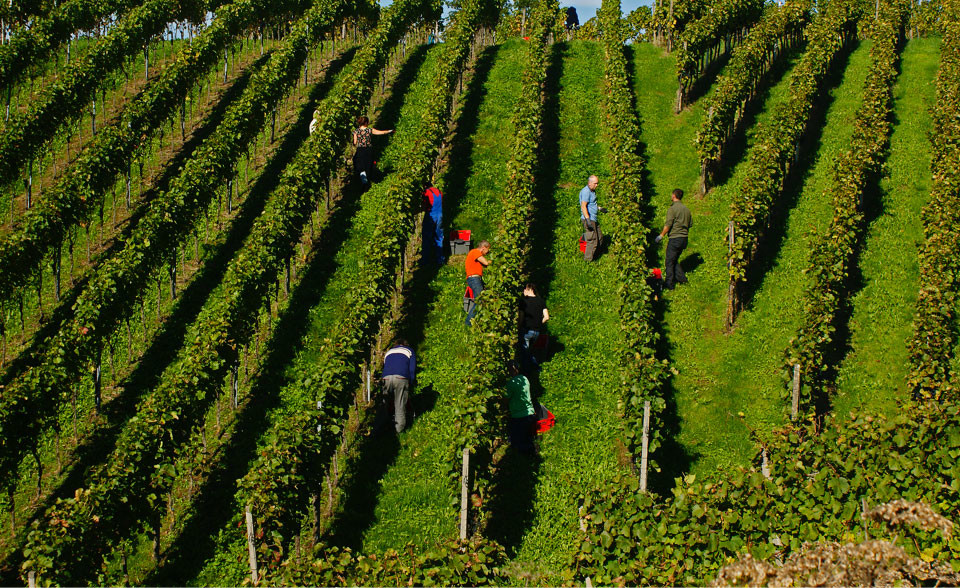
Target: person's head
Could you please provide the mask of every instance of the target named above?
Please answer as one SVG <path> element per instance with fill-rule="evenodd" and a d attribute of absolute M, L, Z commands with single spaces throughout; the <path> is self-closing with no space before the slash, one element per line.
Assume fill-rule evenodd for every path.
<path fill-rule="evenodd" d="M 595 175 L 591 175 L 588 179 L 587 186 L 592 190 L 596 190 L 599 184 L 599 178 Z"/>
<path fill-rule="evenodd" d="M 485 241 L 481 241 L 478 245 L 478 248 L 484 256 L 486 254 L 490 251 L 490 244 L 488 241 L 484 240 Z"/>
<path fill-rule="evenodd" d="M 410 346 L 408 342 L 405 338 L 398 338 L 395 342 L 394 347 L 407 347 L 409 348 Z"/>
<path fill-rule="evenodd" d="M 671 200 L 674 201 L 681 201 L 684 195 L 684 191 L 683 190 L 678 188 L 673 191 L 671 196 Z"/>
<path fill-rule="evenodd" d="M 369 125 L 369 118 L 366 116 L 359 116 L 356 120 L 356 126 L 359 127 L 364 127 Z"/>
<path fill-rule="evenodd" d="M 514 360 L 510 360 L 507 364 L 507 371 L 508 375 L 512 377 L 518 375 L 520 372 L 518 363 Z"/>
<path fill-rule="evenodd" d="M 536 287 L 532 282 L 526 283 L 526 284 L 523 292 L 525 296 L 539 296 Z"/>

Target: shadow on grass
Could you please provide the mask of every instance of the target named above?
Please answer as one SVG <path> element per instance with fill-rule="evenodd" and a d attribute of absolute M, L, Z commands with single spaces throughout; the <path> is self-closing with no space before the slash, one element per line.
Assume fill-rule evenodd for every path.
<path fill-rule="evenodd" d="M 345 189 L 340 205 L 333 211 L 326 228 L 316 239 L 317 249 L 296 287 L 267 347 L 260 372 L 249 393 L 250 400 L 240 413 L 232 436 L 220 453 L 224 459 L 212 466 L 212 474 L 195 496 L 193 510 L 199 514 L 192 517 L 166 553 L 162 566 L 147 580 L 148 584 L 181 585 L 198 574 L 207 562 L 216 555 L 218 534 L 237 514 L 234 499 L 236 489 L 235 481 L 246 473 L 251 462 L 256 459 L 256 450 L 260 437 L 270 426 L 269 411 L 277 405 L 279 390 L 286 384 L 286 370 L 302 347 L 302 341 L 310 326 L 309 312 L 316 305 L 337 268 L 336 249 L 346 240 L 352 225 L 350 221 L 359 209 L 361 188 L 354 182 Z M 409 89 L 426 57 L 427 49 L 423 45 L 412 52 L 393 83 L 391 96 L 383 103 L 380 118 L 384 125 L 394 125 L 399 117 L 405 95 Z M 303 110 L 301 123 L 296 127 L 303 135 L 315 106 L 308 104 Z M 281 167 L 274 176 L 274 183 L 280 176 Z"/>
<path fill-rule="evenodd" d="M 668 496 L 674 485 L 674 479 L 688 472 L 697 457 L 679 442 L 680 418 L 675 398 L 676 392 L 671 376 L 662 386 L 662 395 L 666 404 L 657 421 L 660 435 L 660 447 L 654 457 L 661 467 L 661 473 L 649 477 L 649 489 L 661 495 Z M 652 199 L 656 197 L 656 190 L 648 167 L 643 165 L 641 175 L 641 193 L 649 196 L 641 205 L 641 217 L 639 221 L 640 227 L 657 227 L 656 207 Z M 674 348 L 667 337 L 660 335 L 655 349 L 657 360 L 668 361 L 673 357 Z M 633 91 L 636 86 L 635 60 L 632 47 L 626 46 L 627 70 L 631 99 L 635 102 Z M 651 305 L 654 312 L 653 324 L 665 325 L 666 300 L 660 296 L 653 300 Z M 647 266 L 653 268 L 659 263 L 660 245 L 650 240 L 645 252 Z M 691 252 L 684 259 L 686 271 L 693 271 L 697 265 L 688 261 L 703 258 L 699 252 Z M 638 155 L 642 160 L 647 161 L 647 145 L 641 139 L 638 144 Z M 638 120 L 641 130 L 648 121 Z M 638 112 L 635 103 L 632 111 Z"/>
<path fill-rule="evenodd" d="M 747 130 L 755 128 L 758 116 L 764 111 L 773 88 L 782 81 L 787 72 L 791 69 L 802 54 L 804 45 L 800 44 L 795 49 L 786 51 L 765 76 L 760 89 L 747 106 L 741 119 L 727 141 L 724 146 L 722 162 L 713 174 L 711 182 L 712 186 L 722 186 L 730 180 L 734 171 L 748 151 L 748 141 Z"/>
<path fill-rule="evenodd" d="M 203 123 L 179 149 L 176 156 L 172 158 L 154 186 L 145 193 L 137 204 L 137 209 L 122 223 L 124 227 L 119 234 L 124 239 L 129 238 L 129 234 L 146 211 L 150 202 L 166 191 L 170 183 L 182 170 L 183 165 L 193 156 L 195 151 L 215 130 L 220 124 L 229 107 L 241 96 L 254 72 L 258 70 L 270 56 L 266 55 L 257 60 L 226 90 L 218 103 L 213 107 Z M 89 274 L 78 280 L 61 298 L 51 317 L 34 334 L 28 347 L 9 363 L 0 380 L 0 385 L 6 385 L 16 377 L 37 364 L 38 358 L 44 351 L 49 338 L 61 330 L 66 322 L 74 316 L 72 310 L 78 296 L 88 284 Z M 113 239 L 91 262 L 91 267 L 96 267 L 117 253 L 119 246 L 118 239 Z M 102 207 L 99 215 L 101 224 L 104 220 Z"/>
<path fill-rule="evenodd" d="M 853 41 L 836 56 L 822 85 L 822 89 L 812 107 L 806 128 L 800 142 L 800 158 L 791 168 L 784 180 L 785 189 L 773 204 L 767 229 L 763 233 L 758 244 L 757 255 L 747 269 L 746 280 L 741 287 L 741 314 L 751 309 L 755 295 L 760 291 L 768 274 L 774 267 L 785 240 L 790 213 L 796 206 L 802 193 L 806 180 L 813 171 L 822 145 L 824 127 L 828 110 L 834 101 L 831 91 L 840 85 L 851 55 L 859 45 L 860 41 Z"/>
<path fill-rule="evenodd" d="M 706 69 L 700 77 L 696 80 L 687 94 L 684 106 L 685 109 L 691 107 L 709 91 L 716 79 L 719 73 L 726 65 L 732 53 L 728 51 L 721 54 L 718 58 L 708 65 Z"/>
<path fill-rule="evenodd" d="M 334 517 L 328 534 L 331 544 L 356 549 L 362 548 L 363 536 L 375 521 L 376 500 L 370 500 L 369 489 L 378 487 L 379 482 L 396 461 L 401 448 L 401 440 L 392 434 L 362 435 L 355 454 L 361 457 L 356 460 L 354 474 L 341 480 L 342 495 L 346 499 Z M 477 57 L 473 75 L 464 92 L 462 111 L 449 152 L 450 169 L 468 170 L 473 168 L 474 135 L 479 126 L 481 105 L 486 94 L 485 84 L 501 47 L 496 45 L 487 48 Z M 400 321 L 396 329 L 397 336 L 406 339 L 413 348 L 418 348 L 424 341 L 429 309 L 435 304 L 436 292 L 431 286 L 438 277 L 440 266 L 420 261 L 416 266 L 405 291 Z M 455 219 L 461 208 L 461 197 L 467 190 L 468 173 L 448 173 L 445 186 L 444 219 Z M 430 411 L 436 402 L 438 393 L 428 385 L 411 396 L 414 412 L 418 416 Z"/>
<path fill-rule="evenodd" d="M 854 250 L 849 263 L 848 277 L 844 285 L 844 292 L 832 324 L 835 330 L 831 343 L 825 352 L 824 357 L 826 368 L 820 375 L 814 399 L 815 415 L 819 422 L 833 413 L 832 401 L 836 392 L 836 381 L 842 362 L 852 350 L 852 333 L 850 325 L 856 297 L 866 285 L 860 264 L 870 226 L 885 213 L 884 192 L 880 185 L 885 173 L 882 168 L 872 175 L 864 187 L 861 207 L 864 217 L 862 221 L 862 229 L 857 240 L 854 244 Z M 903 39 L 897 49 L 895 65 L 898 79 L 901 72 Z M 891 108 L 890 115 L 890 132 L 900 123 L 895 110 Z"/>
<path fill-rule="evenodd" d="M 37 507 L 21 527 L 15 543 L 22 548 L 31 524 L 58 500 L 73 496 L 74 489 L 81 486 L 91 470 L 104 461 L 115 447 L 116 439 L 129 419 L 135 415 L 138 402 L 157 385 L 165 369 L 175 360 L 189 326 L 196 318 L 206 299 L 219 282 L 227 264 L 239 247 L 262 208 L 265 194 L 255 195 L 252 190 L 233 223 L 227 239 L 204 262 L 203 266 L 173 306 L 170 316 L 164 320 L 136 367 L 126 379 L 117 385 L 121 392 L 103 404 L 101 413 L 106 422 L 74 450 L 71 461 L 64 469 L 66 476 Z M 22 354 L 17 369 L 26 370 L 35 364 L 37 355 L 43 353 L 46 342 L 42 337 L 51 335 L 72 317 L 72 304 L 86 282 L 81 280 L 56 309 L 56 321 L 51 321 L 34 338 L 28 355 Z M 249 72 L 224 95 L 203 126 L 194 136 L 208 136 L 220 122 L 229 105 L 238 97 L 249 78 Z M 0 579 L 6 579 L 8 570 L 16 570 L 22 558 L 22 551 L 18 548 L 0 566 Z M 172 180 L 179 168 L 172 168 L 165 173 L 166 182 Z M 102 257 L 109 257 L 115 248 L 110 248 Z"/>
<path fill-rule="evenodd" d="M 530 280 L 540 288 L 543 299 L 549 298 L 549 289 L 554 280 L 553 252 L 560 217 L 554 193 L 561 176 L 559 147 L 560 133 L 560 83 L 564 61 L 570 50 L 568 43 L 556 43 L 549 48 L 542 120 L 542 136 L 535 176 L 536 216 L 530 227 Z M 509 448 L 496 463 L 490 485 L 489 502 L 484 509 L 491 514 L 486 526 L 485 535 L 505 548 L 509 557 L 513 557 L 536 516 L 535 507 L 536 491 L 541 462 L 539 456 L 528 456 Z M 539 403 L 543 388 L 536 368 L 527 371 L 531 386 L 531 395 L 535 403 Z M 555 353 L 560 343 L 551 339 L 551 347 Z"/>

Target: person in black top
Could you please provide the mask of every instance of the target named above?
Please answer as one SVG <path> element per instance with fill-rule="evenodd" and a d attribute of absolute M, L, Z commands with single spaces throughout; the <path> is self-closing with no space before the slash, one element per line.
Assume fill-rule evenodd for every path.
<path fill-rule="evenodd" d="M 393 132 L 393 130 L 379 130 L 369 126 L 369 119 L 365 116 L 359 116 L 356 122 L 358 128 L 353 131 L 353 142 L 356 148 L 353 160 L 354 169 L 358 174 L 363 185 L 367 185 L 370 180 L 371 171 L 373 163 L 373 157 L 371 135 L 385 135 Z"/>
<path fill-rule="evenodd" d="M 539 336 L 544 324 L 549 320 L 549 313 L 542 298 L 538 294 L 533 283 L 527 283 L 523 292 L 523 296 L 521 300 L 522 319 L 521 326 L 521 330 L 523 334 L 524 348 L 529 351 L 532 345 Z"/>

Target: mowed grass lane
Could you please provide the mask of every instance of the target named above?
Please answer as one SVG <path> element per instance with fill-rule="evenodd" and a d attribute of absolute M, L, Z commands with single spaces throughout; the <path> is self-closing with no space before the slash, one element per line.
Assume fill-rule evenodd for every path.
<path fill-rule="evenodd" d="M 886 167 L 887 172 L 880 182 L 879 202 L 873 207 L 879 214 L 869 228 L 860 264 L 863 288 L 854 294 L 850 345 L 851 350 L 840 367 L 833 414 L 842 419 L 854 408 L 874 409 L 888 413 L 898 410 L 899 402 L 907 398 L 905 380 L 909 368 L 907 342 L 912 334 L 912 324 L 919 284 L 917 249 L 923 238 L 920 211 L 929 198 L 931 185 L 929 133 L 932 127 L 930 111 L 935 101 L 934 79 L 937 71 L 940 52 L 940 38 L 909 40 L 902 54 L 901 73 L 894 90 L 894 125 Z M 878 196 L 867 194 L 868 202 Z"/>
<path fill-rule="evenodd" d="M 582 492 L 619 471 L 623 454 L 617 406 L 619 320 L 615 260 L 606 254 L 593 263 L 585 262 L 577 246 L 581 230 L 578 194 L 591 174 L 599 175 L 598 202 L 604 206 L 609 172 L 601 106 L 604 96 L 603 63 L 605 58 L 602 45 L 592 42 L 574 42 L 557 47 L 562 56 L 558 97 L 548 100 L 545 112 L 546 126 L 555 125 L 557 137 L 545 136 L 544 141 L 557 141 L 548 151 L 556 161 L 546 161 L 542 173 L 553 174 L 554 181 L 539 198 L 533 226 L 535 241 L 531 264 L 532 279 L 541 289 L 551 316 L 547 326 L 552 354 L 533 383 L 542 403 L 556 415 L 556 427 L 540 437 L 540 464 L 518 460 L 503 487 L 514 485 L 516 494 L 501 500 L 510 511 L 495 516 L 490 535 L 504 544 L 513 557 L 509 569 L 515 584 L 556 584 L 578 534 L 578 498 Z"/>
<path fill-rule="evenodd" d="M 825 229 L 831 218 L 831 197 L 823 192 L 829 187 L 833 157 L 846 146 L 850 128 L 846 123 L 859 105 L 862 86 L 869 64 L 869 44 L 863 43 L 852 52 L 837 87 L 831 89 L 824 124 L 810 133 L 813 142 L 799 164 L 802 174 L 784 196 L 792 201 L 785 226 L 779 228 L 779 248 L 766 263 L 770 264 L 750 306 L 740 316 L 732 334 L 723 334 L 723 320 L 728 280 L 725 235 L 732 198 L 747 170 L 747 153 L 726 173 L 727 179 L 704 198 L 687 197 L 694 219 L 689 245 L 680 262 L 690 270 L 689 283 L 668 294 L 664 328 L 669 341 L 671 362 L 678 374 L 671 380 L 680 420 L 680 442 L 693 461 L 689 472 L 702 475 L 733 465 L 748 465 L 755 449 L 750 430 L 766 431 L 783 422 L 784 408 L 781 400 L 783 351 L 795 333 L 801 317 L 799 304 L 804 284 L 803 272 L 813 233 Z M 661 56 L 653 47 L 639 46 L 634 53 L 638 102 L 657 207 L 657 225 L 662 225 L 672 188 L 681 187 L 691 195 L 696 187 L 698 168 L 693 140 L 702 116 L 702 101 L 677 117 L 669 113 L 675 85 L 667 75 L 673 59 Z M 756 117 L 757 125 L 769 120 L 788 93 L 789 71 L 770 90 Z M 755 125 L 747 131 L 746 146 L 754 145 Z"/>
<path fill-rule="evenodd" d="M 357 477 L 347 493 L 347 505 L 331 530 L 331 542 L 375 554 L 411 542 L 427 547 L 457 535 L 460 496 L 446 474 L 458 401 L 473 369 L 469 351 L 470 335 L 464 321 L 462 302 L 464 287 L 463 255 L 451 257 L 440 269 L 424 261 L 414 272 L 407 297 L 405 315 L 397 331 L 414 346 L 418 359 L 417 386 L 411 397 L 416 417 L 408 421 L 408 429 L 395 437 L 391 429 L 368 440 L 359 461 Z M 500 198 L 506 182 L 506 164 L 512 149 L 514 132 L 511 117 L 520 93 L 520 80 L 526 48 L 521 40 L 511 40 L 502 45 L 487 48 L 479 55 L 472 79 L 465 81 L 461 112 L 448 163 L 436 186 L 444 193 L 444 222 L 446 229 L 471 229 L 474 244 L 492 237 L 500 215 Z M 496 264 L 496 242 L 489 257 Z"/>
<path fill-rule="evenodd" d="M 284 312 L 300 315 L 306 326 L 292 330 L 299 336 L 299 345 L 282 344 L 296 350 L 296 357 L 265 374 L 265 378 L 254 383 L 253 395 L 259 390 L 267 390 L 277 398 L 270 403 L 270 408 L 279 403 L 280 408 L 271 410 L 255 433 L 261 436 L 283 412 L 283 408 L 298 400 L 289 398 L 287 383 L 302 376 L 301 366 L 316 361 L 329 330 L 334 327 L 342 314 L 344 297 L 362 274 L 362 260 L 363 242 L 372 238 L 386 183 L 376 184 L 361 195 L 354 177 L 344 189 L 336 214 L 336 220 L 322 235 L 331 239 L 331 243 L 318 243 L 314 246 L 337 252 L 331 257 L 315 256 L 300 273 L 309 282 L 296 285 L 295 294 L 306 302 Z M 439 58 L 439 50 L 421 46 L 409 49 L 400 74 L 404 81 L 394 80 L 394 93 L 379 109 L 379 115 L 372 117 L 371 125 L 377 128 L 391 128 L 390 120 L 398 121 L 395 128 L 398 134 L 417 126 L 416 115 L 425 97 L 433 62 Z M 245 549 L 243 536 L 221 530 L 216 545 L 198 570 L 186 583 L 190 585 L 239 585 L 247 573 L 245 560 L 237 560 L 233 555 Z M 390 141 L 394 135 L 374 137 L 374 153 L 379 153 L 380 167 L 388 174 L 400 150 L 397 143 Z M 407 90 L 406 77 L 414 74 L 415 79 Z M 300 291 L 309 286 L 313 291 Z M 274 341 L 274 345 L 279 347 L 282 343 Z"/>
<path fill-rule="evenodd" d="M 728 274 L 726 268 L 726 247 L 722 236 L 728 222 L 732 193 L 746 169 L 748 149 L 753 146 L 758 124 L 769 120 L 780 102 L 786 98 L 790 73 L 799 55 L 795 55 L 785 64 L 784 71 L 753 108 L 752 122 L 727 151 L 727 167 L 720 175 L 721 183 L 704 197 L 695 196 L 699 186 L 699 163 L 695 142 L 696 133 L 704 119 L 704 98 L 677 115 L 673 114 L 676 85 L 670 74 L 675 71 L 675 58 L 650 44 L 635 44 L 633 48 L 634 84 L 649 177 L 649 189 L 657 212 L 651 234 L 661 229 L 673 188 L 681 188 L 686 192 L 685 204 L 692 210 L 694 225 L 690 232 L 689 244 L 680 261 L 688 273 L 689 284 L 676 289 L 667 303 L 663 331 L 668 343 L 671 366 L 677 371 L 668 394 L 673 395 L 677 404 L 680 448 L 694 458 L 701 454 L 704 443 L 712 445 L 716 456 L 749 456 L 752 449 L 748 431 L 741 421 L 728 413 L 757 399 L 738 396 L 735 390 L 729 393 L 719 388 L 718 372 L 727 340 L 722 329 Z M 678 456 L 684 463 L 668 466 L 678 474 L 689 467 L 684 456 Z M 710 471 L 706 467 L 694 466 L 695 473 Z M 671 459 L 667 456 L 655 456 L 657 460 Z"/>

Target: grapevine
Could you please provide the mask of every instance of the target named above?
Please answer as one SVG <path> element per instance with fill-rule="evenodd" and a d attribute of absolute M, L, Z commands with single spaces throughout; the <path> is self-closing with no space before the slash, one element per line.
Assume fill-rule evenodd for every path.
<path fill-rule="evenodd" d="M 759 127 L 756 143 L 750 152 L 747 173 L 731 204 L 731 218 L 734 236 L 728 263 L 730 279 L 726 317 L 727 326 L 732 327 L 741 306 L 740 294 L 748 268 L 755 255 L 775 202 L 782 190 L 785 179 L 793 163 L 810 116 L 810 105 L 819 93 L 829 70 L 840 50 L 855 38 L 855 25 L 861 13 L 859 3 L 847 0 L 838 0 L 829 3 L 825 9 L 806 30 L 808 41 L 807 50 L 791 76 L 789 98 L 778 110 L 770 123 Z"/>
<path fill-rule="evenodd" d="M 942 398 L 956 397 L 955 373 L 952 366 L 957 338 L 956 313 L 960 252 L 960 153 L 956 139 L 960 134 L 960 90 L 956 82 L 960 73 L 960 9 L 955 2 L 943 2 L 944 9 L 942 26 L 944 33 L 940 65 L 936 80 L 937 100 L 933 113 L 932 152 L 933 185 L 929 201 L 922 213 L 925 240 L 919 251 L 920 287 L 913 323 L 913 335 L 908 345 L 913 372 L 906 385 L 915 396 Z"/>

